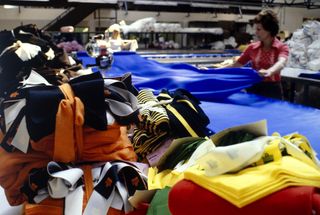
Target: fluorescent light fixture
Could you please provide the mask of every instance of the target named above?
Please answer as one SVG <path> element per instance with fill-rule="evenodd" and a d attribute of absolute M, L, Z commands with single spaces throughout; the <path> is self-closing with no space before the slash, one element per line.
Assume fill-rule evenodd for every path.
<path fill-rule="evenodd" d="M 24 2 L 22 1 L 26 1 L 39 2 L 49 2 L 49 0 L 20 0 L 20 1 Z"/>
<path fill-rule="evenodd" d="M 203 3 L 191 3 L 191 7 L 195 7 L 208 8 L 215 8 L 220 9 L 218 8 L 222 8 L 226 9 L 224 8 L 229 8 L 229 6 L 228 5 L 216 4 L 211 3 L 213 4 Z"/>
<path fill-rule="evenodd" d="M 177 6 L 178 4 L 177 2 L 163 1 L 149 1 L 141 0 L 138 0 L 134 1 L 134 4 L 141 5 L 151 5 L 166 6 Z"/>
<path fill-rule="evenodd" d="M 13 9 L 18 8 L 18 6 L 12 5 L 3 5 L 3 8 L 6 9 Z"/>
<path fill-rule="evenodd" d="M 106 4 L 104 3 L 111 4 L 115 4 L 119 1 L 117 0 L 68 0 L 68 2 L 72 2 L 87 3 L 102 3 Z"/>
<path fill-rule="evenodd" d="M 263 8 L 259 6 L 240 6 L 241 9 L 246 10 L 260 10 Z"/>

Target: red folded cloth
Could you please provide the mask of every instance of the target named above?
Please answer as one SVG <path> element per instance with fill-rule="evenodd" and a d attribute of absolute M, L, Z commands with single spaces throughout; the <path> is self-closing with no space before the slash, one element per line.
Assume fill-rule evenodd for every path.
<path fill-rule="evenodd" d="M 285 214 L 296 215 L 303 215 L 320 214 L 320 192 L 318 188 L 305 186 L 295 187 L 289 187 L 274 193 L 242 208 L 239 208 L 213 193 L 188 180 L 182 180 L 173 186 L 169 194 L 169 198 L 168 203 L 170 211 L 173 215 L 192 215 L 199 214 L 204 215 L 208 214 L 213 215 L 257 215 L 255 214 L 264 215 L 281 215 Z"/>

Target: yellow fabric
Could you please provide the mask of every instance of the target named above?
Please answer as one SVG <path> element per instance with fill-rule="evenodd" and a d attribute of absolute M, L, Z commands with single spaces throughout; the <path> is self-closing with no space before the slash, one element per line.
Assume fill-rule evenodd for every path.
<path fill-rule="evenodd" d="M 277 161 L 281 159 L 282 158 L 281 149 L 280 150 L 281 144 L 281 140 L 279 139 L 277 139 L 272 141 L 265 147 L 263 155 L 262 154 L 261 159 L 254 163 L 253 166 L 260 165 L 262 165 L 273 161 Z"/>
<path fill-rule="evenodd" d="M 203 166 L 197 165 L 188 168 L 185 172 L 181 173 L 174 170 L 168 170 L 160 172 L 155 168 L 149 168 L 148 183 L 149 189 L 161 189 L 167 186 L 171 187 L 180 180 L 185 179 L 190 180 L 222 197 L 238 207 L 242 207 L 275 192 L 289 186 L 309 186 L 320 187 L 320 168 L 305 153 L 293 144 L 287 139 L 301 138 L 295 141 L 304 140 L 303 136 L 292 135 L 286 139 L 279 137 L 269 142 L 261 159 L 253 164 L 257 166 L 244 169 L 238 173 L 232 174 L 227 174 L 211 177 L 206 175 Z M 291 156 L 284 156 L 280 153 L 285 149 Z M 308 150 L 308 144 L 299 143 Z M 313 152 L 312 147 L 310 152 Z"/>
<path fill-rule="evenodd" d="M 207 177 L 202 169 L 193 167 L 184 172 L 184 178 L 192 181 L 204 188 L 211 191 L 230 202 L 238 207 L 242 207 L 270 194 L 286 187 L 291 186 L 309 186 L 320 187 L 320 170 L 290 156 L 284 156 L 281 160 L 255 167 L 245 169 L 236 174 L 226 174 L 213 177 Z"/>
<path fill-rule="evenodd" d="M 158 170 L 155 166 L 154 168 L 149 168 L 148 173 L 148 188 L 149 190 L 158 189 L 162 189 L 167 186 L 171 187 L 176 183 L 181 180 L 184 179 L 184 175 L 185 174 L 170 170 L 165 170 L 159 173 L 158 174 Z"/>
<path fill-rule="evenodd" d="M 297 133 L 292 133 L 294 134 L 287 135 L 283 137 L 285 139 L 289 141 L 295 145 L 299 148 L 315 163 L 317 163 L 316 160 L 316 154 L 311 145 L 306 137 L 302 135 Z"/>
<path fill-rule="evenodd" d="M 190 101 L 186 100 L 178 100 L 178 102 L 184 102 L 190 106 L 195 112 L 198 112 L 194 106 Z"/>

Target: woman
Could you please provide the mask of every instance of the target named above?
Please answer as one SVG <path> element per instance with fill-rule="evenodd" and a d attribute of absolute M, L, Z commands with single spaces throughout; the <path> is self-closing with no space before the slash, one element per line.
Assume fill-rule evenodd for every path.
<path fill-rule="evenodd" d="M 111 37 L 108 38 L 109 42 L 109 48 L 114 52 L 125 50 L 136 51 L 136 50 L 138 47 L 137 41 L 135 40 L 123 40 L 121 37 L 120 29 L 120 25 L 116 24 L 112 24 L 107 31 L 112 33 Z"/>
<path fill-rule="evenodd" d="M 279 29 L 279 22 L 275 13 L 271 10 L 263 10 L 256 16 L 254 20 L 255 26 L 255 33 L 257 37 L 258 41 L 250 44 L 235 63 L 228 67 L 240 67 L 246 64 L 251 61 L 253 69 L 257 70 L 260 75 L 264 78 L 262 82 L 255 85 L 247 89 L 248 92 L 258 94 L 263 96 L 281 99 L 283 98 L 283 89 L 282 91 L 280 72 L 285 66 L 289 53 L 289 49 L 287 45 L 279 41 L 276 37 L 278 33 Z"/>

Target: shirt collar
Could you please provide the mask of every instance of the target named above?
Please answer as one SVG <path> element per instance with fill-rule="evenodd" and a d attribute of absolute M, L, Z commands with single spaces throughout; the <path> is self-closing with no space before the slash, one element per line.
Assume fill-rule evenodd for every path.
<path fill-rule="evenodd" d="M 277 49 L 280 48 L 281 44 L 281 42 L 276 38 L 274 38 L 272 43 L 272 47 L 277 48 Z M 254 49 L 256 49 L 261 47 L 262 46 L 262 42 L 260 41 L 256 42 L 252 45 L 253 50 Z"/>

